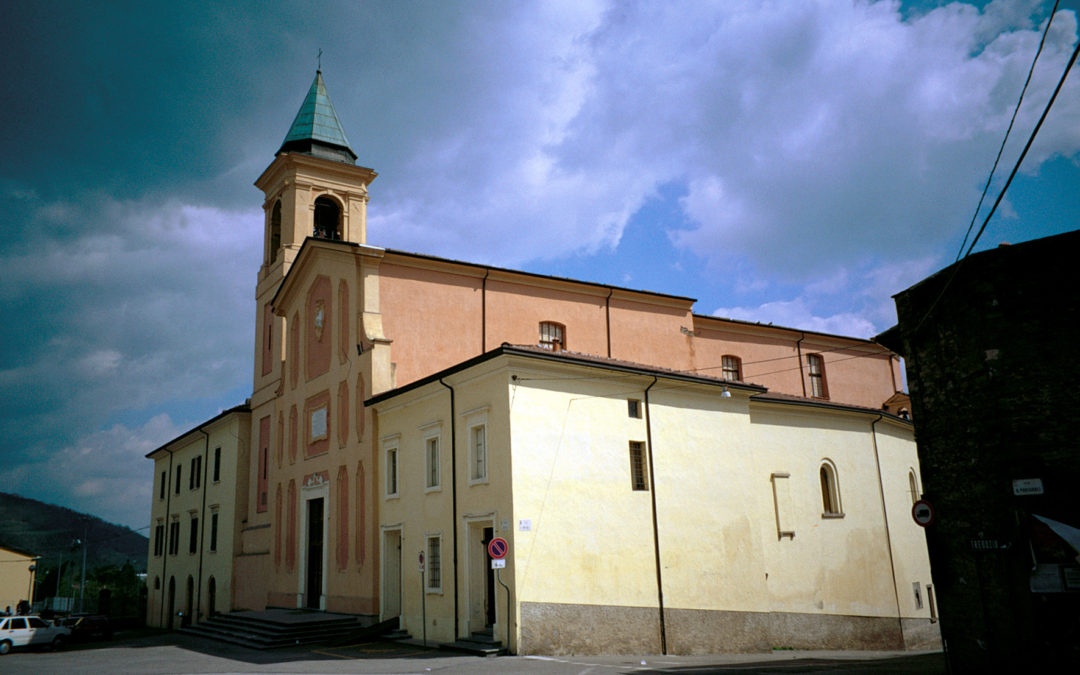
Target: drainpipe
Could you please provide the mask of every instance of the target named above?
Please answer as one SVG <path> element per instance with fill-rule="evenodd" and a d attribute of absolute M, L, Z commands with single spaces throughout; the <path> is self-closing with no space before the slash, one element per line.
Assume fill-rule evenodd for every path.
<path fill-rule="evenodd" d="M 897 608 L 897 616 L 901 639 L 903 643 L 903 633 L 902 614 L 899 601 L 893 551 L 887 514 L 887 510 L 882 477 L 878 446 L 876 439 L 876 424 L 883 419 L 883 415 L 879 414 L 871 425 L 872 438 L 879 483 L 879 488 L 886 539 L 889 555 L 890 568 L 895 601 Z"/>
<path fill-rule="evenodd" d="M 614 287 L 609 287 L 609 293 L 605 301 L 606 319 L 607 354 L 608 359 L 612 357 L 611 340 L 610 306 L 610 300 L 614 291 Z"/>
<path fill-rule="evenodd" d="M 655 467 L 653 453 L 653 447 L 651 435 L 651 418 L 649 402 L 649 391 L 658 381 L 657 377 L 653 375 L 653 381 L 644 391 L 644 401 L 648 458 L 649 466 L 649 474 L 652 514 L 652 523 L 654 542 L 654 550 L 658 597 L 660 637 L 661 653 L 666 655 L 666 631 L 663 600 L 661 560 L 658 532 L 658 524 L 656 502 Z"/>
<path fill-rule="evenodd" d="M 206 500 L 207 486 L 206 482 L 207 472 L 209 462 L 208 457 L 208 447 L 209 435 L 204 429 L 200 428 L 197 430 L 204 435 L 204 463 L 203 469 L 204 473 L 201 484 L 202 500 L 200 515 L 201 532 L 199 534 L 199 544 L 198 553 L 199 557 L 198 574 L 198 582 L 196 593 L 195 617 L 192 618 L 196 620 L 201 617 L 201 597 L 206 525 Z"/>
<path fill-rule="evenodd" d="M 164 620 L 166 585 L 166 575 L 169 553 L 170 530 L 171 520 L 171 498 L 173 490 L 173 481 L 172 477 L 174 456 L 172 451 L 165 447 L 170 457 L 168 474 L 168 478 L 166 484 L 166 509 L 164 521 L 165 527 L 161 584 L 161 605 L 159 611 L 159 619 L 164 626 Z"/>
<path fill-rule="evenodd" d="M 482 339 L 482 343 L 481 354 L 486 353 L 486 282 L 490 273 L 490 268 L 487 268 L 482 281 L 482 323 L 481 327 Z"/>
<path fill-rule="evenodd" d="M 459 636 L 459 612 L 458 547 L 458 532 L 457 513 L 458 509 L 456 471 L 457 466 L 456 459 L 456 426 L 455 393 L 454 389 L 440 378 L 438 382 L 450 391 L 451 441 L 451 458 L 452 480 L 451 484 L 452 500 L 452 513 L 453 523 L 452 532 L 454 595 L 454 636 L 456 640 Z"/>
<path fill-rule="evenodd" d="M 805 332 L 801 332 L 801 336 L 796 344 L 798 357 L 800 376 L 800 380 L 802 388 L 802 393 L 803 397 L 806 397 L 806 385 L 803 367 L 803 362 L 801 350 L 801 343 L 805 338 Z"/>

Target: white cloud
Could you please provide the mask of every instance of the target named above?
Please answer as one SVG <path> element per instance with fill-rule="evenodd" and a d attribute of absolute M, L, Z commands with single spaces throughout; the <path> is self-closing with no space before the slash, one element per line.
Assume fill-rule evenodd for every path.
<path fill-rule="evenodd" d="M 824 316 L 815 316 L 804 298 L 798 298 L 788 301 L 770 301 L 754 307 L 739 307 L 719 308 L 713 312 L 714 316 L 752 321 L 820 332 L 861 337 L 872 337 L 876 332 L 873 324 L 861 315 L 848 312 Z"/>
<path fill-rule="evenodd" d="M 389 173 L 372 206 L 372 239 L 391 246 L 509 264 L 615 247 L 628 220 L 661 185 L 677 182 L 688 187 L 681 204 L 692 225 L 672 231 L 674 243 L 713 261 L 747 258 L 763 273 L 796 283 L 819 277 L 822 269 L 865 263 L 869 252 L 908 258 L 927 256 L 964 229 L 1040 37 L 1032 2 L 994 2 L 982 11 L 956 3 L 905 18 L 898 3 L 820 0 L 795 3 L 606 3 L 571 12 L 544 4 L 516 9 L 501 20 L 476 18 L 472 24 L 483 49 L 466 50 L 461 74 L 422 104 L 443 114 L 428 130 L 416 128 L 415 152 Z M 1076 14 L 1062 11 L 1055 21 L 1015 134 L 1025 139 L 1061 70 L 1076 33 Z M 1073 157 L 1080 149 L 1080 89 L 1064 92 L 1027 168 L 1057 153 Z"/>

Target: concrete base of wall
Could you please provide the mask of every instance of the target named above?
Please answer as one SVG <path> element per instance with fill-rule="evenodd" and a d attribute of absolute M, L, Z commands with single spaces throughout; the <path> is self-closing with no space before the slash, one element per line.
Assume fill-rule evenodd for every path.
<path fill-rule="evenodd" d="M 572 655 L 613 654 L 654 654 L 660 652 L 658 611 L 650 608 L 524 602 L 520 608 L 520 634 L 518 654 Z"/>
<path fill-rule="evenodd" d="M 942 649 L 943 645 L 940 632 L 940 623 L 932 622 L 928 619 L 906 619 L 902 621 L 905 648 L 916 650 L 929 650 Z"/>
<path fill-rule="evenodd" d="M 937 626 L 924 619 L 905 619 L 902 627 L 896 618 L 767 612 L 751 612 L 669 609 L 664 611 L 667 652 L 671 654 L 690 654 L 767 651 L 777 647 L 797 649 L 859 649 L 888 650 L 941 648 Z M 656 608 L 581 605 L 526 602 L 520 608 L 521 635 L 518 653 L 555 655 L 640 654 L 660 654 L 659 623 Z"/>

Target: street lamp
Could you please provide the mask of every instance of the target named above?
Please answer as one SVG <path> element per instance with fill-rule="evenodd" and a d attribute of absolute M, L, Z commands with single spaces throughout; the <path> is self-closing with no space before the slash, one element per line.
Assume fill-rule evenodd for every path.
<path fill-rule="evenodd" d="M 86 556 L 86 544 L 85 539 L 74 539 L 72 543 L 72 549 L 78 547 L 82 547 L 82 567 L 79 600 L 79 612 L 82 613 L 83 609 L 83 597 L 85 586 Z"/>
<path fill-rule="evenodd" d="M 33 602 L 34 574 L 36 570 L 36 564 L 31 563 L 28 568 L 30 574 L 28 592 L 28 601 L 32 608 Z"/>

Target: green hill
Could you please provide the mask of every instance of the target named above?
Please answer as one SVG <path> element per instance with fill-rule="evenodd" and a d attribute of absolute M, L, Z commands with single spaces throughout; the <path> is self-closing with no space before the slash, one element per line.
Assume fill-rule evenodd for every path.
<path fill-rule="evenodd" d="M 77 557 L 81 565 L 81 549 L 73 550 L 72 544 L 75 539 L 86 540 L 87 570 L 105 566 L 122 566 L 129 561 L 137 572 L 145 572 L 147 563 L 148 538 L 126 527 L 106 522 L 94 516 L 77 512 L 70 509 L 6 493 L 0 492 L 0 546 L 12 548 L 25 553 L 41 556 L 44 567 L 55 568 L 61 553 L 66 563 Z"/>

